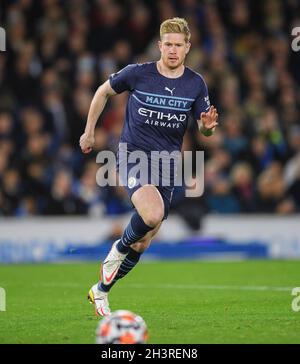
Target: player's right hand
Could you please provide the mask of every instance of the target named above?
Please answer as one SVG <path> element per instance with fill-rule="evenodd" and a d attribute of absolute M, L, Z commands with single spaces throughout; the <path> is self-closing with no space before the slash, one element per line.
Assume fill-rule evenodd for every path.
<path fill-rule="evenodd" d="M 79 144 L 83 153 L 89 153 L 91 152 L 95 142 L 95 140 L 94 136 L 86 133 L 84 133 L 80 138 Z"/>

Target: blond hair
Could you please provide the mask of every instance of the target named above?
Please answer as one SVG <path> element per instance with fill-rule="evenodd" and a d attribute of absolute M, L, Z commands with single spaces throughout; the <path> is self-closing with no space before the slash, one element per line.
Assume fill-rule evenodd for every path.
<path fill-rule="evenodd" d="M 168 19 L 163 22 L 160 26 L 160 37 L 162 40 L 162 36 L 167 33 L 179 33 L 184 34 L 185 38 L 185 42 L 189 43 L 191 35 L 188 25 L 187 21 L 183 18 L 176 17 L 174 18 Z"/>

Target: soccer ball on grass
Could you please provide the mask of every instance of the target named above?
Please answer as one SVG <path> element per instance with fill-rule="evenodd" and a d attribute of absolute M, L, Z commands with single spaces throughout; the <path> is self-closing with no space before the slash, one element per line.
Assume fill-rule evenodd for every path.
<path fill-rule="evenodd" d="M 139 316 L 129 311 L 125 310 L 119 310 L 114 312 L 109 316 L 104 317 L 99 323 L 96 330 L 96 344 L 142 344 L 147 342 L 148 338 L 148 332 L 146 324 L 144 320 Z"/>

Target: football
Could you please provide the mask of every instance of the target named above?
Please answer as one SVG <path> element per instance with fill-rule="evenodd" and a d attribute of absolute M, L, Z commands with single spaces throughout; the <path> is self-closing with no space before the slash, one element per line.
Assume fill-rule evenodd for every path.
<path fill-rule="evenodd" d="M 125 310 L 119 310 L 114 312 L 109 316 L 104 317 L 99 323 L 96 330 L 96 344 L 142 344 L 147 342 L 148 338 L 148 330 L 145 321 L 139 316 L 129 311 Z"/>

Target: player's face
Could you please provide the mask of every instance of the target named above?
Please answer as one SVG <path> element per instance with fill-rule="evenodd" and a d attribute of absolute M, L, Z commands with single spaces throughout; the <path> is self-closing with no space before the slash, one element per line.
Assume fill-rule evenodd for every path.
<path fill-rule="evenodd" d="M 177 68 L 183 64 L 186 56 L 189 51 L 190 47 L 190 43 L 185 41 L 185 37 L 184 34 L 178 33 L 167 33 L 162 36 L 162 38 L 159 42 L 159 47 L 161 54 L 161 58 L 163 62 L 168 68 L 173 69 Z"/>

